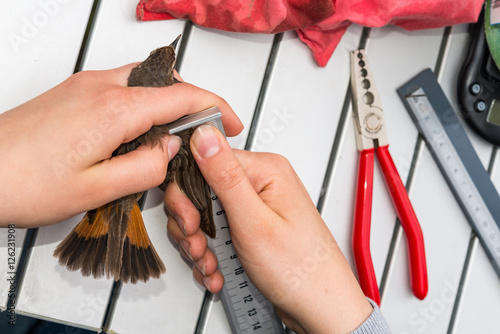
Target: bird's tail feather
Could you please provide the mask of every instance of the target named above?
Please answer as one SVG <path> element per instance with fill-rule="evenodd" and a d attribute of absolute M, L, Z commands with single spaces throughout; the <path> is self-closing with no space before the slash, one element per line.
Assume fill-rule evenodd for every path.
<path fill-rule="evenodd" d="M 115 202 L 88 212 L 73 230 L 57 247 L 54 252 L 54 256 L 58 259 L 60 264 L 73 271 L 80 270 L 83 276 L 102 277 L 105 273 L 108 278 L 112 277 L 125 283 L 129 282 L 134 283 L 141 281 L 146 282 L 150 277 L 157 278 L 165 271 L 165 266 L 153 246 L 146 231 L 141 212 L 136 201 L 131 207 L 131 211 L 125 210 Z"/>

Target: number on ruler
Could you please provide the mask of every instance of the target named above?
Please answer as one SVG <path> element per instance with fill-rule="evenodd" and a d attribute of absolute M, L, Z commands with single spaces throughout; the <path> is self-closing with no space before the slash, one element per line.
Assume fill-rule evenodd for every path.
<path fill-rule="evenodd" d="M 243 301 L 244 303 L 248 303 L 253 301 L 253 298 L 251 294 L 248 295 L 243 297 Z"/>
<path fill-rule="evenodd" d="M 254 316 L 257 314 L 257 310 L 254 308 L 251 309 L 247 311 L 249 317 Z"/>
<path fill-rule="evenodd" d="M 253 324 L 252 325 L 254 331 L 261 328 L 260 323 L 261 322 L 257 322 Z"/>

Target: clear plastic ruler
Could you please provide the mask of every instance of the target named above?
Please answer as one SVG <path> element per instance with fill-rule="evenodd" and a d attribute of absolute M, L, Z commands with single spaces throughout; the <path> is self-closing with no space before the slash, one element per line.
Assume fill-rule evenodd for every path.
<path fill-rule="evenodd" d="M 426 70 L 399 89 L 398 93 L 403 101 L 432 154 L 485 250 L 498 275 L 500 276 L 500 198 L 488 175 L 473 148 L 462 126 L 437 81 L 432 71 Z"/>
<path fill-rule="evenodd" d="M 220 297 L 233 333 L 238 334 L 284 334 L 285 332 L 283 324 L 276 314 L 274 307 L 257 289 L 249 279 L 237 256 L 231 237 L 225 211 L 216 195 L 212 192 L 212 205 L 214 221 L 216 228 L 216 237 L 212 239 L 208 238 L 208 247 L 216 254 L 219 265 L 219 269 L 223 274 L 225 281 Z M 221 115 L 220 111 L 216 106 L 198 113 L 184 117 L 168 125 L 170 134 L 208 123 L 216 127 L 224 134 L 224 130 L 220 119 Z"/>

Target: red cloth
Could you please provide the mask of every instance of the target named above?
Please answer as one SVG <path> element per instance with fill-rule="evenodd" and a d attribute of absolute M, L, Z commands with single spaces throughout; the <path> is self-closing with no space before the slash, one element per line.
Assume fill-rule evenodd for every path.
<path fill-rule="evenodd" d="M 476 22 L 482 7 L 483 0 L 292 0 L 217 0 L 206 1 L 185 0 L 140 0 L 136 12 L 138 20 L 143 21 L 171 19 L 188 19 L 201 26 L 229 31 L 263 33 L 276 33 L 289 30 L 297 30 L 300 39 L 311 48 L 315 60 L 322 68 L 326 65 L 347 28 L 352 22 L 369 27 L 379 27 L 389 24 L 393 24 L 408 30 L 434 28 L 470 22 Z"/>

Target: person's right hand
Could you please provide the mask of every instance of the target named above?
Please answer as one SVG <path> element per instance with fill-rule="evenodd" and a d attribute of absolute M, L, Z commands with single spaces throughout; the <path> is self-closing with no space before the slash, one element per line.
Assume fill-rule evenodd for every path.
<path fill-rule="evenodd" d="M 191 148 L 200 169 L 208 183 L 220 199 L 228 218 L 232 240 L 241 263 L 252 282 L 276 308 L 280 317 L 288 327 L 300 333 L 339 333 L 352 331 L 368 318 L 373 309 L 363 294 L 347 262 L 300 180 L 287 160 L 274 154 L 232 150 L 221 133 L 212 126 L 204 125 L 196 130 L 191 139 Z M 217 270 L 217 258 L 207 247 L 206 238 L 199 228 L 199 215 L 194 206 L 176 185 L 171 184 L 165 194 L 165 202 L 170 213 L 168 231 L 172 238 L 182 246 L 181 252 L 194 262 L 194 278 L 213 292 L 221 291 L 224 276 Z"/>

